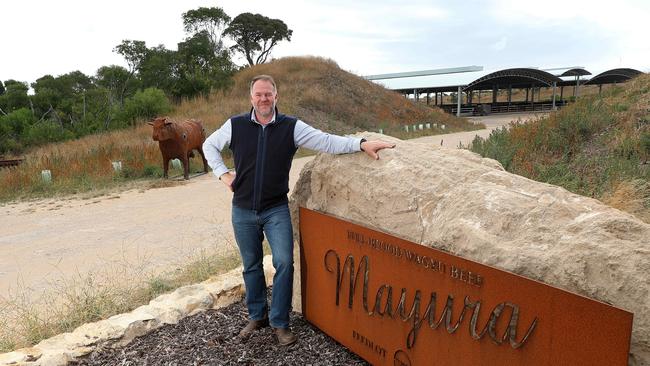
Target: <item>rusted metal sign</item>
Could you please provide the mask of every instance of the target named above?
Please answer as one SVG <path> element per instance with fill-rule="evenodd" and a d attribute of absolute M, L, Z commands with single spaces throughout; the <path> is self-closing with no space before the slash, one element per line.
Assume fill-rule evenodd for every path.
<path fill-rule="evenodd" d="M 627 365 L 633 314 L 615 307 L 526 278 L 426 247 L 310 210 L 300 208 L 302 299 L 303 313 L 307 320 L 374 365 Z"/>

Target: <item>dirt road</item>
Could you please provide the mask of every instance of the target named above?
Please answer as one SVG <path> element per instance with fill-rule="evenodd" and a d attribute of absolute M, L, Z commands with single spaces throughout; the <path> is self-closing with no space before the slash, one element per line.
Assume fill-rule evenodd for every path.
<path fill-rule="evenodd" d="M 194 178 L 187 183 L 176 186 L 142 191 L 134 190 L 87 200 L 73 198 L 61 200 L 46 200 L 18 203 L 0 206 L 0 300 L 17 292 L 39 294 L 61 279 L 84 278 L 90 273 L 129 277 L 136 273 L 169 270 L 180 266 L 202 250 L 218 253 L 236 251 L 230 224 L 231 193 L 211 174 Z M 489 129 L 421 138 L 416 141 L 457 148 L 459 141 L 466 145 L 477 135 L 488 136 L 491 130 L 519 117 L 530 119 L 529 114 L 479 118 Z M 294 160 L 289 185 L 294 185 L 303 166 L 311 157 Z"/>
<path fill-rule="evenodd" d="M 516 121 L 519 119 L 523 121 L 531 119 L 537 119 L 548 114 L 549 113 L 537 113 L 533 114 L 529 113 L 518 113 L 514 114 L 505 114 L 471 118 L 469 119 L 478 123 L 482 123 L 486 125 L 486 129 L 474 131 L 461 132 L 441 135 L 427 136 L 412 140 L 451 148 L 457 148 L 461 142 L 466 147 L 477 135 L 484 138 L 487 138 L 493 130 L 500 127 L 508 124 L 512 121 Z"/>

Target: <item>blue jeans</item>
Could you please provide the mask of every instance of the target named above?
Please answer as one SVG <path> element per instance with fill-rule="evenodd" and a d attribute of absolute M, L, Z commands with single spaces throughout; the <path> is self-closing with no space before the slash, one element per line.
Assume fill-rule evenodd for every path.
<path fill-rule="evenodd" d="M 276 328 L 289 328 L 289 314 L 292 301 L 293 279 L 293 239 L 291 219 L 287 203 L 261 211 L 243 209 L 235 206 L 232 207 L 232 221 L 236 240 L 243 262 L 243 276 L 246 289 L 246 301 L 250 320 L 260 320 L 269 317 L 270 325 Z M 263 267 L 263 254 L 262 243 L 266 234 L 272 253 L 272 262 L 276 271 L 273 281 L 271 308 L 269 313 L 266 297 L 266 285 Z"/>

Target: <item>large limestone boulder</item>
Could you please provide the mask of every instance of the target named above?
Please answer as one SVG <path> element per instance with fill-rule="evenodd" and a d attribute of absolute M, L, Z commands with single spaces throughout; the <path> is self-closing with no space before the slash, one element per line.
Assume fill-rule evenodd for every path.
<path fill-rule="evenodd" d="M 298 206 L 313 209 L 384 231 L 413 242 L 443 250 L 488 265 L 512 272 L 611 304 L 634 313 L 630 365 L 650 365 L 650 226 L 624 212 L 609 207 L 594 199 L 579 196 L 559 187 L 534 181 L 506 172 L 498 162 L 483 158 L 467 150 L 442 148 L 434 145 L 399 140 L 385 136 L 365 133 L 366 138 L 397 142 L 397 148 L 380 152 L 381 160 L 374 161 L 362 153 L 338 156 L 321 154 L 305 166 L 295 187 L 291 202 L 294 227 L 298 228 Z M 294 309 L 300 309 L 300 282 L 295 278 Z"/>

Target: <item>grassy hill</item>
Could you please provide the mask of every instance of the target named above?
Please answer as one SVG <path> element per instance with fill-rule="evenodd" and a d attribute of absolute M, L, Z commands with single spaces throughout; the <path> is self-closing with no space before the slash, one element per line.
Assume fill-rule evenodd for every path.
<path fill-rule="evenodd" d="M 271 74 L 277 81 L 279 93 L 279 108 L 283 113 L 295 115 L 317 128 L 339 134 L 383 128 L 385 133 L 403 138 L 414 137 L 421 134 L 442 133 L 444 130 L 405 133 L 402 125 L 429 122 L 446 125 L 444 132 L 475 129 L 480 127 L 444 113 L 440 110 L 411 102 L 400 95 L 340 69 L 333 61 L 310 57 L 278 59 L 270 63 L 244 69 L 234 76 L 232 88 L 215 93 L 209 97 L 186 101 L 180 104 L 170 116 L 174 119 L 196 118 L 203 121 L 208 133 L 215 131 L 229 116 L 250 110 L 248 83 L 253 76 L 259 74 Z M 159 178 L 162 174 L 162 159 L 157 144 L 151 138 L 151 127 L 141 122 L 137 127 L 124 130 L 88 136 L 77 140 L 54 144 L 35 149 L 25 156 L 25 162 L 17 168 L 0 170 L 0 202 L 21 198 L 48 196 L 59 193 L 68 194 L 92 191 L 128 184 L 139 178 Z M 44 183 L 41 179 L 41 170 L 51 170 L 52 183 Z M 122 161 L 122 171 L 118 174 L 113 171 L 111 161 Z M 192 163 L 194 171 L 199 170 L 200 163 L 198 158 L 193 158 Z M 157 185 L 169 183 L 156 180 L 149 184 Z M 181 171 L 171 171 L 171 176 Z"/>
<path fill-rule="evenodd" d="M 650 75 L 644 74 L 624 84 L 608 88 L 600 95 L 591 95 L 579 98 L 577 102 L 540 121 L 511 125 L 509 130 L 497 130 L 487 139 L 476 138 L 471 145 L 472 150 L 484 156 L 496 159 L 509 171 L 536 180 L 561 186 L 575 193 L 599 199 L 605 203 L 635 215 L 650 224 Z"/>
<path fill-rule="evenodd" d="M 427 122 L 441 123 L 446 124 L 448 130 L 467 130 L 475 127 L 468 125 L 464 119 L 459 119 L 443 112 L 437 108 L 433 108 L 410 101 L 398 94 L 353 74 L 341 70 L 334 61 L 312 57 L 289 57 L 242 70 L 234 76 L 234 84 L 229 90 L 215 94 L 207 100 L 196 100 L 183 103 L 177 110 L 177 115 L 185 117 L 198 116 L 204 120 L 209 128 L 215 129 L 232 115 L 250 110 L 249 82 L 257 74 L 267 74 L 273 76 L 278 86 L 279 103 L 278 107 L 282 113 L 295 115 L 317 128 L 339 134 L 353 133 L 358 131 L 383 129 L 388 132 L 399 133 L 403 131 L 403 125 Z"/>

